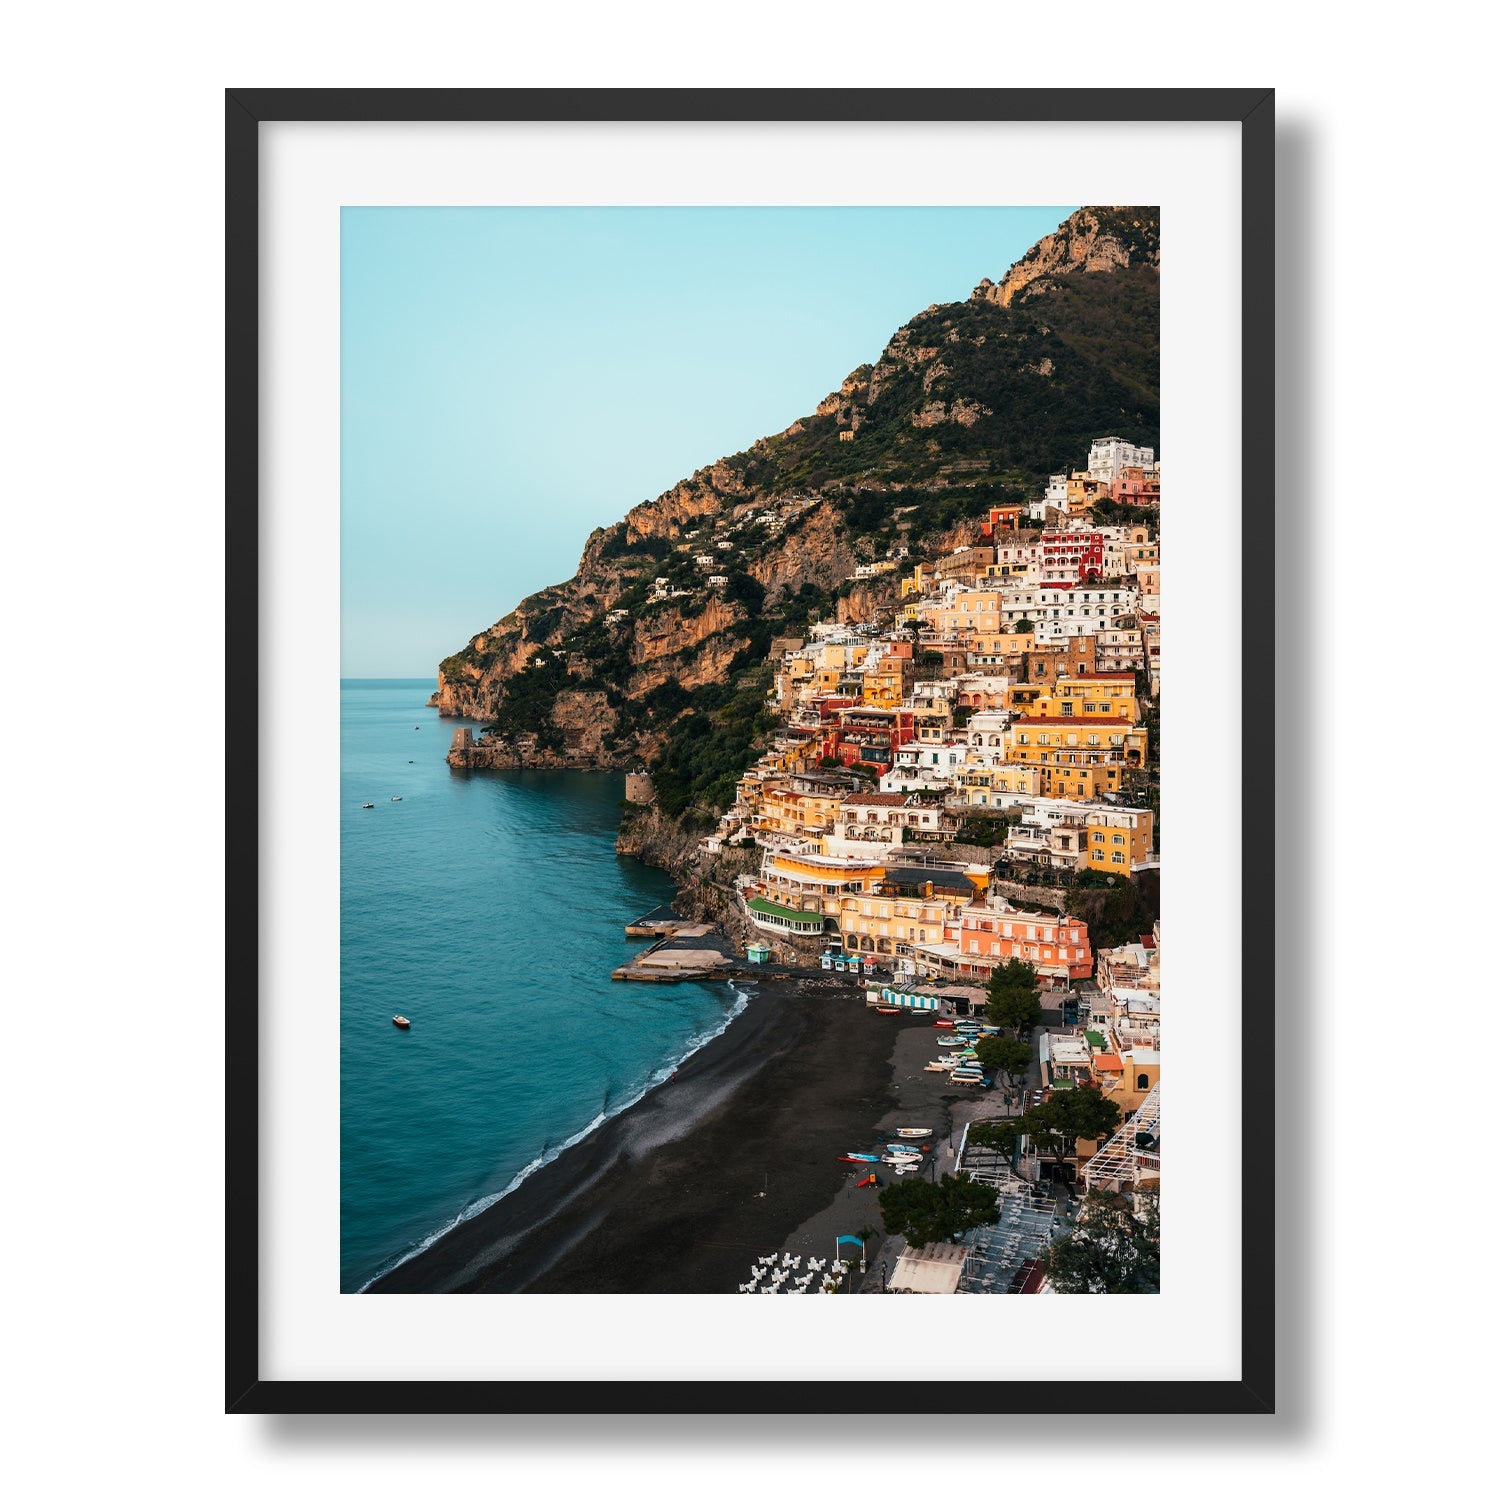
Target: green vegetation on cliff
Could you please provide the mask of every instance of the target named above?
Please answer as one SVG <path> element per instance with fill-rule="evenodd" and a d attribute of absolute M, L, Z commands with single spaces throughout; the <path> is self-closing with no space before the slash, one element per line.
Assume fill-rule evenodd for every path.
<path fill-rule="evenodd" d="M 907 548 L 911 562 L 929 557 L 994 504 L 1030 502 L 1050 474 L 1079 467 L 1091 441 L 1105 435 L 1158 445 L 1158 217 L 1154 209 L 1082 209 L 1014 266 L 1002 289 L 985 280 L 965 302 L 931 306 L 897 331 L 877 360 L 853 370 L 815 413 L 698 472 L 589 539 L 576 579 L 538 592 L 441 664 L 443 710 L 495 719 L 502 732 L 534 733 L 543 749 L 562 744 L 552 705 L 564 688 L 601 692 L 605 706 L 591 740 L 605 763 L 650 760 L 664 811 L 708 815 L 730 804 L 736 781 L 774 729 L 765 659 L 773 638 L 799 634 L 861 588 L 863 610 L 895 581 L 855 583 L 852 566 Z M 568 734 L 579 735 L 575 704 Z"/>

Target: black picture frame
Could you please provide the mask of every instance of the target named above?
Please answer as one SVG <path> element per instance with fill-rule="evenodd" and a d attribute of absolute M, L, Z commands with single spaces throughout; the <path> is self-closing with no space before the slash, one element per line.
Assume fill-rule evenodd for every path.
<path fill-rule="evenodd" d="M 1274 575 L 1273 498 L 1265 495 L 1274 441 L 1274 90 L 1265 89 L 1120 89 L 774 90 L 228 89 L 225 96 L 226 238 L 226 587 L 228 679 L 251 684 L 258 680 L 259 127 L 263 122 L 756 121 L 1238 122 L 1241 130 L 1241 432 L 1257 434 L 1255 449 L 1243 448 L 1241 493 L 1259 500 L 1241 507 L 1243 610 L 1256 595 L 1251 580 Z M 227 815 L 225 1143 L 226 1190 L 226 1412 L 248 1413 L 539 1413 L 556 1411 L 636 1413 L 673 1409 L 661 1383 L 395 1380 L 269 1381 L 259 1377 L 259 1077 L 257 855 L 258 705 L 252 693 L 229 693 L 226 714 L 226 772 L 236 791 Z M 1269 1414 L 1275 1411 L 1275 1231 L 1272 1202 L 1264 1197 L 1241 1215 L 1241 1378 L 1215 1381 L 996 1381 L 993 1402 L 984 1397 L 985 1381 L 964 1382 L 973 1407 L 1021 1414 L 1099 1411 L 1184 1414 Z M 1259 809 L 1273 796 L 1274 724 L 1270 699 L 1248 700 L 1271 625 L 1243 618 L 1242 891 L 1272 888 L 1275 846 Z M 1267 947 L 1275 941 L 1268 907 L 1255 913 L 1256 943 L 1244 945 L 1242 992 L 1259 1000 L 1242 1008 L 1242 1183 L 1248 1185 L 1271 1155 L 1263 1078 L 1250 1079 L 1251 1059 L 1274 1055 L 1274 997 L 1266 995 Z M 715 1412 L 764 1413 L 817 1410 L 829 1397 L 823 1381 L 724 1382 L 713 1394 Z M 700 1382 L 693 1405 L 709 1393 Z"/>

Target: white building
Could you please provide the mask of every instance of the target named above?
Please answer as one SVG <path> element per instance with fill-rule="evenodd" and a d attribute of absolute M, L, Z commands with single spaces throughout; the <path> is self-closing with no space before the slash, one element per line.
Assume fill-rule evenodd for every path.
<path fill-rule="evenodd" d="M 1138 591 L 1130 587 L 1083 583 L 1071 585 L 1058 583 L 1047 585 L 1022 585 L 1002 590 L 1002 624 L 1008 631 L 1021 619 L 1031 619 L 1038 643 L 1060 640 L 1112 628 L 1120 617 L 1133 614 L 1138 606 Z"/>
<path fill-rule="evenodd" d="M 1154 449 L 1134 446 L 1116 437 L 1106 437 L 1094 441 L 1090 448 L 1088 471 L 1091 477 L 1108 481 L 1111 485 L 1118 480 L 1123 467 L 1155 468 Z"/>

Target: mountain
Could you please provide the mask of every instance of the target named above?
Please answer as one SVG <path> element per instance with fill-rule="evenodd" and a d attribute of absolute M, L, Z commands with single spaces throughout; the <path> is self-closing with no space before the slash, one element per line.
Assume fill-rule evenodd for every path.
<path fill-rule="evenodd" d="M 931 305 L 895 332 L 876 362 L 857 367 L 805 418 L 703 469 L 589 537 L 574 578 L 536 593 L 439 665 L 439 712 L 494 723 L 480 739 L 456 735 L 452 763 L 467 766 L 652 764 L 661 805 L 669 812 L 710 811 L 732 800 L 734 781 L 772 725 L 765 709 L 770 644 L 820 618 L 863 619 L 894 591 L 891 578 L 852 583 L 855 566 L 903 545 L 913 561 L 977 538 L 977 521 L 994 502 L 1033 500 L 1049 474 L 1082 466 L 1091 439 L 1108 434 L 1159 447 L 1159 214 L 1155 208 L 1083 207 L 994 282 L 985 277 L 965 302 Z"/>

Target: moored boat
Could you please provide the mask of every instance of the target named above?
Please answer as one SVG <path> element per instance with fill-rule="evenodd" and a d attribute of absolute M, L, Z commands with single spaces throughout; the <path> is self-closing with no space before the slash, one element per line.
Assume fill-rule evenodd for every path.
<path fill-rule="evenodd" d="M 851 1152 L 840 1158 L 841 1160 L 845 1160 L 865 1162 L 875 1162 L 881 1159 L 879 1155 L 874 1153 L 857 1153 Z"/>
<path fill-rule="evenodd" d="M 933 1129 L 926 1127 L 899 1127 L 897 1131 L 898 1136 L 906 1138 L 924 1138 L 933 1136 Z"/>
<path fill-rule="evenodd" d="M 877 1014 L 888 1015 L 900 1014 L 902 1008 L 895 1006 L 876 1006 L 875 1011 Z"/>

